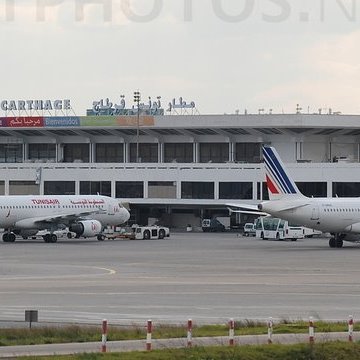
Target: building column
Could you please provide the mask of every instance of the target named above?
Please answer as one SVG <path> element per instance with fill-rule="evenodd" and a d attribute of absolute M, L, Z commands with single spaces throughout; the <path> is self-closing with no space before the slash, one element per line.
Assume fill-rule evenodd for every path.
<path fill-rule="evenodd" d="M 327 181 L 327 197 L 331 197 L 333 196 L 332 193 L 332 181 Z M 334 195 L 336 195 L 335 193 Z"/>
<path fill-rule="evenodd" d="M 199 163 L 200 161 L 200 144 L 198 142 L 194 142 L 193 151 L 193 162 L 195 163 Z"/>
<path fill-rule="evenodd" d="M 176 199 L 181 199 L 181 181 L 177 181 L 176 184 Z"/>
<path fill-rule="evenodd" d="M 147 180 L 144 180 L 143 185 L 144 200 L 145 199 L 149 198 L 148 197 L 148 186 L 149 184 Z"/>
<path fill-rule="evenodd" d="M 298 160 L 302 160 L 303 158 L 303 143 L 301 142 L 296 142 L 295 148 L 296 154 L 295 152 L 296 160 L 295 158 L 296 162 Z"/>
<path fill-rule="evenodd" d="M 39 195 L 44 195 L 44 182 L 42 178 L 39 185 Z"/>
<path fill-rule="evenodd" d="M 163 142 L 159 142 L 158 145 L 158 161 L 159 163 L 163 163 L 164 161 L 164 155 L 163 150 L 164 152 L 164 146 Z"/>
<path fill-rule="evenodd" d="M 124 144 L 124 161 L 125 163 L 129 163 L 130 161 L 130 143 L 126 142 Z"/>
<path fill-rule="evenodd" d="M 64 162 L 64 149 L 63 144 L 57 143 L 56 146 L 56 162 Z"/>
<path fill-rule="evenodd" d="M 257 200 L 258 198 L 258 190 L 257 192 L 258 188 L 257 190 L 258 184 L 257 186 L 258 182 L 257 181 L 253 181 L 252 184 L 253 189 L 252 196 L 253 200 Z"/>
<path fill-rule="evenodd" d="M 91 163 L 95 163 L 96 161 L 96 143 L 90 143 L 90 153 L 89 162 Z"/>
<path fill-rule="evenodd" d="M 77 180 L 75 182 L 75 195 L 79 195 L 80 193 L 80 182 L 81 181 Z"/>
<path fill-rule="evenodd" d="M 9 180 L 5 180 L 4 183 L 4 195 L 7 196 L 9 195 Z"/>
<path fill-rule="evenodd" d="M 217 200 L 219 199 L 219 186 L 220 182 L 218 181 L 214 181 L 214 199 Z"/>
<path fill-rule="evenodd" d="M 23 162 L 27 162 L 28 158 L 29 148 L 29 144 L 27 143 L 23 143 Z"/>
<path fill-rule="evenodd" d="M 113 180 L 111 182 L 111 196 L 112 198 L 116 198 L 116 182 L 117 181 Z"/>
<path fill-rule="evenodd" d="M 230 142 L 229 145 L 229 161 L 231 162 L 235 162 L 235 152 L 234 154 L 235 148 L 235 144 L 234 142 Z"/>

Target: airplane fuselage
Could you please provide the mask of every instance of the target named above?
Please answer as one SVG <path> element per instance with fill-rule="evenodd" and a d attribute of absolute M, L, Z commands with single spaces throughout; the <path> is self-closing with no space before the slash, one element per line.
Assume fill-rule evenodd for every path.
<path fill-rule="evenodd" d="M 337 233 L 360 233 L 360 198 L 309 198 L 303 197 L 299 199 L 290 200 L 266 201 L 261 204 L 261 210 L 274 216 L 282 218 L 286 220 L 312 228 L 326 232 Z"/>
<path fill-rule="evenodd" d="M 99 221 L 103 225 L 116 225 L 121 224 L 127 221 L 129 217 L 128 211 L 120 205 L 118 201 L 109 197 L 97 195 L 84 195 L 80 196 L 72 195 L 50 195 L 46 196 L 34 195 L 27 195 L 25 196 L 0 196 L 0 227 L 13 229 L 20 228 L 28 229 L 30 228 L 41 229 L 43 226 L 33 225 L 36 219 L 40 220 L 43 218 L 50 223 L 52 217 L 56 217 L 63 216 L 66 224 L 68 216 L 68 222 L 75 221 L 77 213 L 79 217 L 88 218 Z"/>

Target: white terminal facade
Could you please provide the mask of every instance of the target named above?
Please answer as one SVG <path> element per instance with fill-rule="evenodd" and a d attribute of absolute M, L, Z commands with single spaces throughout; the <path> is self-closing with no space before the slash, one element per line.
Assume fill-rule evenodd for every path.
<path fill-rule="evenodd" d="M 165 225 L 177 227 L 199 226 L 203 217 L 228 214 L 225 202 L 255 203 L 267 198 L 264 182 L 264 172 L 261 154 L 261 145 L 270 144 L 276 148 L 301 190 L 308 196 L 360 196 L 360 115 L 335 115 L 276 114 L 270 115 L 205 115 L 113 116 L 11 117 L 1 118 L 0 137 L 0 194 L 8 195 L 25 194 L 102 194 L 118 198 L 130 204 L 133 222 L 146 225 L 149 218 L 155 218 Z M 246 218 L 233 215 L 232 223 L 244 223 Z"/>

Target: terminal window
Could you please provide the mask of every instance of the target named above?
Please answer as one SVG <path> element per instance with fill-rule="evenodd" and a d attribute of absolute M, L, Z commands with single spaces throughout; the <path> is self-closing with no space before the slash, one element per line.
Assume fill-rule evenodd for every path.
<path fill-rule="evenodd" d="M 3 163 L 16 163 L 23 162 L 23 145 L 21 144 L 0 144 L 0 162 Z"/>
<path fill-rule="evenodd" d="M 89 144 L 81 144 L 77 143 L 79 144 L 64 144 L 64 152 L 63 154 L 64 158 L 64 162 L 89 162 L 89 155 L 90 153 Z"/>
<path fill-rule="evenodd" d="M 327 183 L 325 182 L 296 182 L 296 184 L 303 195 L 310 197 L 326 197 L 327 195 Z"/>
<path fill-rule="evenodd" d="M 260 156 L 261 152 L 261 144 L 259 143 L 236 143 L 235 157 L 235 161 L 243 163 L 259 163 L 261 158 Z"/>
<path fill-rule="evenodd" d="M 109 144 L 102 143 L 98 143 L 97 145 L 96 143 L 96 162 L 101 163 L 123 163 L 124 161 L 124 148 L 123 144 L 119 143 Z"/>
<path fill-rule="evenodd" d="M 73 181 L 45 181 L 44 184 L 44 195 L 75 195 L 75 182 Z"/>
<path fill-rule="evenodd" d="M 203 163 L 211 162 L 216 163 L 224 163 L 228 161 L 229 161 L 229 143 L 200 143 L 200 162 Z"/>
<path fill-rule="evenodd" d="M 80 184 L 80 195 L 94 195 L 98 194 L 111 197 L 111 182 L 109 181 L 81 181 Z"/>
<path fill-rule="evenodd" d="M 253 195 L 253 186 L 251 182 L 220 182 L 219 185 L 219 198 L 222 199 L 252 199 Z"/>
<path fill-rule="evenodd" d="M 29 144 L 28 151 L 28 159 L 31 160 L 51 160 L 55 161 L 56 157 L 56 144 Z"/>
<path fill-rule="evenodd" d="M 154 163 L 158 162 L 158 144 L 156 143 L 143 143 L 139 144 L 138 160 L 138 162 L 136 158 L 137 156 L 137 144 L 135 143 L 131 143 L 130 146 L 130 162 Z"/>
<path fill-rule="evenodd" d="M 143 182 L 139 181 L 132 181 L 128 182 L 122 181 L 117 181 L 116 184 L 116 198 L 143 198 L 144 196 L 144 187 Z"/>
<path fill-rule="evenodd" d="M 332 189 L 333 197 L 337 196 L 340 197 L 359 197 L 360 195 L 360 183 L 358 182 L 334 182 L 332 185 Z"/>
<path fill-rule="evenodd" d="M 9 184 L 9 195 L 39 195 L 40 193 L 40 189 L 39 185 L 34 182 L 36 181 L 29 181 L 23 180 L 25 181 L 10 181 Z"/>
<path fill-rule="evenodd" d="M 168 198 L 175 199 L 176 197 L 176 182 L 156 181 L 149 181 L 148 186 L 148 197 L 151 198 Z"/>
<path fill-rule="evenodd" d="M 164 162 L 169 163 L 173 162 L 182 163 L 192 163 L 193 161 L 193 144 L 191 143 L 165 143 L 164 146 Z"/>
<path fill-rule="evenodd" d="M 181 198 L 184 199 L 214 199 L 214 182 L 182 182 L 181 185 Z"/>

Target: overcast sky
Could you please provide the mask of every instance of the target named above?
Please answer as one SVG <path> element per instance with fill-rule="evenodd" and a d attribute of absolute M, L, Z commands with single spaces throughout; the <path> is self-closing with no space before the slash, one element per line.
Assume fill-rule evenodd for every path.
<path fill-rule="evenodd" d="M 0 3 L 1 49 L 1 74 L 0 100 L 69 98 L 77 115 L 84 115 L 86 107 L 91 107 L 93 100 L 109 97 L 112 101 L 117 102 L 121 94 L 126 95 L 127 104 L 132 106 L 132 92 L 139 89 L 144 99 L 161 95 L 164 107 L 172 98 L 181 96 L 187 101 L 195 101 L 200 114 L 218 114 L 239 112 L 257 113 L 259 108 L 272 109 L 274 113 L 293 113 L 299 103 L 305 112 L 316 112 L 321 108 L 348 113 L 360 114 L 360 4 L 355 0 L 284 0 L 13 0 L 5 0 Z"/>

